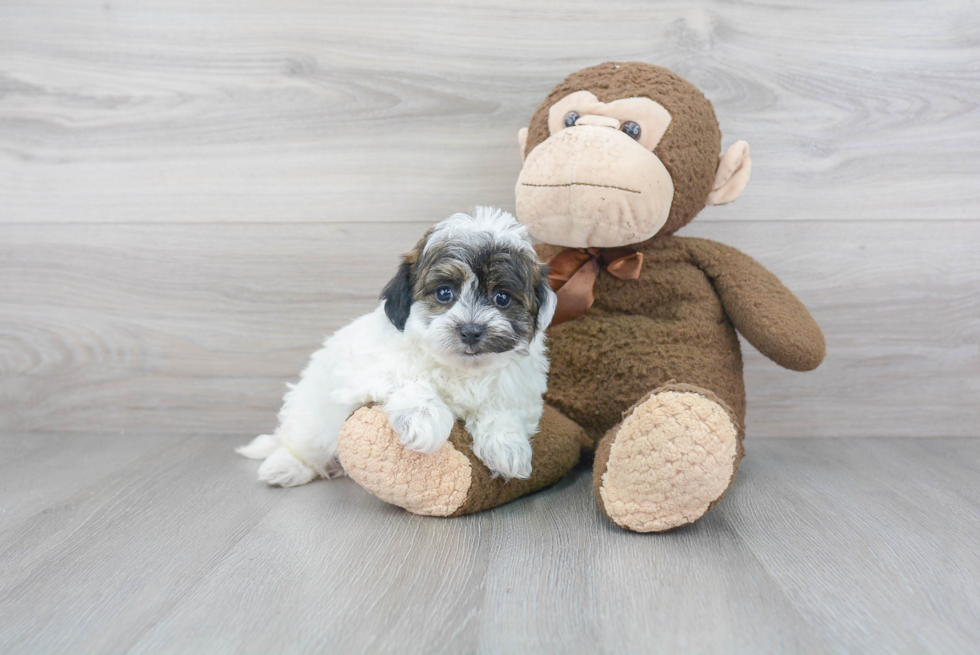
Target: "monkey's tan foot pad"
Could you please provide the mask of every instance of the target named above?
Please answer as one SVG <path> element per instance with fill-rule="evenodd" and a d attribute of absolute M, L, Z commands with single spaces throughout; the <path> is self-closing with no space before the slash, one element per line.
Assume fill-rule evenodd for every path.
<path fill-rule="evenodd" d="M 359 408 L 347 421 L 339 433 L 338 446 L 341 463 L 347 474 L 366 490 L 384 501 L 420 515 L 449 516 L 464 504 L 472 481 L 472 469 L 469 459 L 448 442 L 435 454 L 425 454 L 407 449 L 400 443 L 400 435 L 391 428 L 387 416 L 380 406 Z"/>
<path fill-rule="evenodd" d="M 737 430 L 725 408 L 700 394 L 691 392 L 665 391 L 652 396 L 634 407 L 615 433 L 607 436 L 607 443 L 597 451 L 595 487 L 604 511 L 619 526 L 637 532 L 665 531 L 697 520 L 721 497 L 733 479 L 738 449 Z M 598 460 L 606 455 L 602 450 L 609 450 L 604 468 Z"/>

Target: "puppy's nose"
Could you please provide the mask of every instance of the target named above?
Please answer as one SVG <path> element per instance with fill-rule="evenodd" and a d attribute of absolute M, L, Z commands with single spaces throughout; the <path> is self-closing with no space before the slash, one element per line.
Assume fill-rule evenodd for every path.
<path fill-rule="evenodd" d="M 484 327 L 473 324 L 467 324 L 460 327 L 458 331 L 463 342 L 471 346 L 475 345 L 480 340 L 484 334 Z"/>

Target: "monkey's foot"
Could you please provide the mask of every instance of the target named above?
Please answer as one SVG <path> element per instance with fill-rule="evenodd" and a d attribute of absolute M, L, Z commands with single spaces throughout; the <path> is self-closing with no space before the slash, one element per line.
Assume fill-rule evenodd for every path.
<path fill-rule="evenodd" d="M 469 459 L 448 441 L 434 454 L 421 453 L 405 448 L 401 443 L 400 436 L 389 424 L 387 415 L 380 406 L 360 408 L 350 417 L 341 430 L 338 439 L 339 454 L 342 465 L 349 476 L 365 489 L 382 500 L 401 507 L 415 514 L 438 516 L 449 516 L 458 510 L 466 500 L 472 479 L 472 468 Z"/>
<path fill-rule="evenodd" d="M 597 498 L 605 513 L 619 526 L 637 532 L 665 531 L 696 521 L 716 504 L 732 482 L 741 453 L 738 430 L 730 413 L 712 393 L 690 385 L 673 385 L 654 391 L 625 414 L 624 420 L 604 437 L 597 448 L 594 470 L 594 484 Z"/>

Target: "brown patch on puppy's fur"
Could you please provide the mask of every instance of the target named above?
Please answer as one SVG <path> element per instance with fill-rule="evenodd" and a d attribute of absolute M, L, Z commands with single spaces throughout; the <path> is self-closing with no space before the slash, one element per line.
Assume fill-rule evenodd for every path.
<path fill-rule="evenodd" d="M 479 353 L 502 353 L 529 342 L 536 332 L 538 316 L 549 292 L 547 268 L 530 245 L 514 243 L 506 238 L 496 238 L 492 232 L 452 233 L 452 238 L 444 237 L 438 232 L 430 230 L 403 259 L 398 271 L 382 293 L 386 315 L 396 328 L 403 331 L 414 304 L 420 304 L 430 319 L 450 313 L 459 302 L 467 305 L 462 313 L 487 330 L 477 347 Z M 451 289 L 451 300 L 443 302 L 437 296 L 437 291 L 444 287 Z M 498 321 L 495 329 L 493 318 L 498 315 L 505 319 L 509 329 L 502 329 Z M 507 304 L 496 302 L 504 293 L 508 299 Z M 469 320 L 461 317 L 457 327 L 461 327 Z"/>

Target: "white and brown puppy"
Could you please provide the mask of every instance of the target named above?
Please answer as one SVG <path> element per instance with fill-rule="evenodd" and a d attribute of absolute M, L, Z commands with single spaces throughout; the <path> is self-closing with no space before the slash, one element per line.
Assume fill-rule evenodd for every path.
<path fill-rule="evenodd" d="M 506 478 L 527 478 L 531 472 L 531 440 L 541 416 L 548 369 L 545 336 L 557 303 L 525 228 L 506 212 L 479 206 L 472 216 L 459 213 L 435 225 L 411 251 L 382 293 L 379 307 L 330 336 L 286 395 L 275 434 L 260 436 L 237 451 L 248 458 L 263 459 L 258 478 L 270 484 L 289 486 L 304 484 L 319 476 L 328 477 L 342 474 L 337 447 L 338 432 L 351 413 L 367 403 L 381 403 L 405 447 L 425 453 L 437 452 L 446 441 L 457 418 L 464 420 L 476 454 L 492 471 Z"/>

